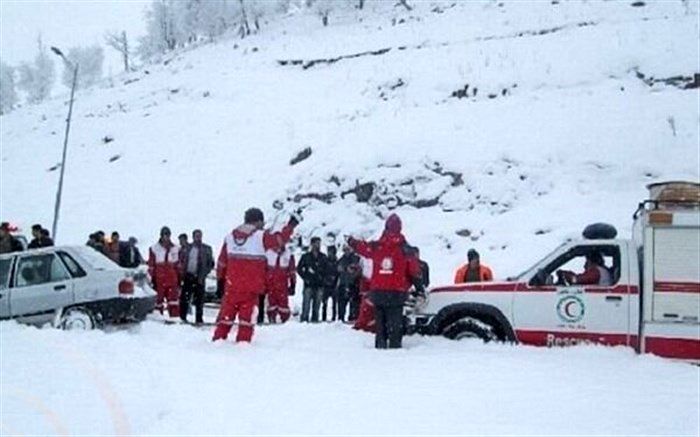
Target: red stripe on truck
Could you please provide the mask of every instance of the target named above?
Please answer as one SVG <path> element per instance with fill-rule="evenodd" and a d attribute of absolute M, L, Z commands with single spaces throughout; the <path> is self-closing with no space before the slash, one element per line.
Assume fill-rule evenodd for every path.
<path fill-rule="evenodd" d="M 557 287 L 552 285 L 536 286 L 529 286 L 524 283 L 499 283 L 486 282 L 482 283 L 467 283 L 448 286 L 437 287 L 430 290 L 430 293 L 451 292 L 525 292 L 529 293 L 536 292 L 544 292 L 557 293 Z M 584 286 L 585 293 L 616 294 L 638 294 L 638 286 L 623 284 L 619 284 L 613 287 L 591 286 Z"/>
<path fill-rule="evenodd" d="M 622 345 L 637 348 L 638 340 L 636 335 L 604 333 L 564 332 L 532 330 L 516 330 L 516 336 L 519 342 L 530 345 L 551 347 L 556 346 L 570 346 L 582 344 Z M 667 358 L 700 361 L 700 339 L 668 338 L 648 336 L 645 340 L 645 352 Z"/>
<path fill-rule="evenodd" d="M 664 338 L 660 337 L 646 337 L 645 342 L 645 351 L 659 356 L 671 358 L 700 361 L 700 340 L 696 339 Z"/>
<path fill-rule="evenodd" d="M 700 283 L 694 282 L 681 282 L 659 281 L 654 281 L 654 292 L 668 292 L 691 293 L 700 293 Z"/>
<path fill-rule="evenodd" d="M 628 345 L 633 344 L 637 341 L 626 334 L 599 333 L 546 331 L 534 330 L 516 330 L 516 338 L 522 343 L 540 346 L 570 346 L 580 344 Z"/>

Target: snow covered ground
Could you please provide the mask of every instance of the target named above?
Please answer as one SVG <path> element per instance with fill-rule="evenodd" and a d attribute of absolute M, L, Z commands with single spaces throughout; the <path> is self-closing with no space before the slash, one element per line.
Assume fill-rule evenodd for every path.
<path fill-rule="evenodd" d="M 209 343 L 211 332 L 186 326 L 168 326 L 149 321 L 127 331 L 78 333 L 26 327 L 10 323 L 0 323 L 2 390 L 0 394 L 2 435 L 109 434 L 190 435 L 252 434 L 399 435 L 434 434 L 484 435 L 495 434 L 540 435 L 697 435 L 699 427 L 698 367 L 649 356 L 639 356 L 624 348 L 583 347 L 553 349 L 457 342 L 439 338 L 408 337 L 405 350 L 381 351 L 373 350 L 373 337 L 340 324 L 265 326 L 257 330 L 255 341 L 248 347 L 226 343 Z"/>
<path fill-rule="evenodd" d="M 407 236 L 431 265 L 434 283 L 446 283 L 472 246 L 501 278 L 522 271 L 592 221 L 607 221 L 629 237 L 632 211 L 646 195 L 645 183 L 670 179 L 700 180 L 700 114 L 697 89 L 659 80 L 700 73 L 698 2 L 658 1 L 632 7 L 632 1 L 416 2 L 413 12 L 386 2 L 369 2 L 371 11 L 344 10 L 332 16 L 329 27 L 321 27 L 318 17 L 301 14 L 270 20 L 259 34 L 244 40 L 231 39 L 174 54 L 160 63 L 78 94 L 71 133 L 58 243 L 81 244 L 96 229 L 137 236 L 145 249 L 165 223 L 177 234 L 200 227 L 215 250 L 249 205 L 264 207 L 270 224 L 279 224 L 289 210 L 305 208 L 300 235 L 375 234 L 388 210 L 400 212 Z M 171 434 L 254 433 L 369 434 L 700 434 L 700 374 L 698 368 L 616 348 L 578 347 L 559 350 L 452 342 L 438 338 L 409 338 L 403 351 L 376 352 L 371 337 L 337 324 L 262 327 L 250 347 L 208 343 L 211 331 L 148 322 L 127 331 L 76 333 L 0 324 L 0 423 L 3 434 Z M 65 96 L 37 106 L 26 106 L 0 118 L 0 217 L 28 227 L 33 223 L 51 224 L 66 109 Z M 358 184 L 375 184 L 367 202 L 350 192 Z M 290 159 L 307 146 L 313 150 L 309 158 L 291 167 Z M 378 54 L 335 59 L 371 51 Z"/>

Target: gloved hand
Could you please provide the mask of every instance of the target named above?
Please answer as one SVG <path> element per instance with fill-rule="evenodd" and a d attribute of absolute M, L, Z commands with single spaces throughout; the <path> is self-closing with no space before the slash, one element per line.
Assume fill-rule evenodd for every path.
<path fill-rule="evenodd" d="M 425 298 L 425 288 L 422 282 L 422 279 L 418 278 L 417 278 L 413 280 L 414 290 L 413 294 L 417 297 Z"/>
<path fill-rule="evenodd" d="M 300 222 L 299 218 L 296 215 L 292 214 L 289 219 L 288 224 L 289 225 L 293 227 L 296 227 Z"/>
<path fill-rule="evenodd" d="M 290 296 L 294 296 L 295 294 L 295 286 L 289 286 L 288 291 L 288 295 Z"/>
<path fill-rule="evenodd" d="M 302 217 L 301 214 L 302 210 L 301 209 L 297 209 L 296 211 L 292 213 L 288 222 L 289 226 L 295 227 L 302 221 Z"/>

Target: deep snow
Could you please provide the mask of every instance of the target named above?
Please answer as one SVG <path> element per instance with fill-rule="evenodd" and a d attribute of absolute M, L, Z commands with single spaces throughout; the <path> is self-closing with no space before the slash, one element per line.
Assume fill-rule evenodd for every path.
<path fill-rule="evenodd" d="M 638 356 L 626 348 L 582 347 L 551 349 L 458 342 L 437 338 L 408 337 L 404 351 L 378 351 L 373 348 L 373 337 L 339 324 L 265 326 L 257 330 L 254 342 L 248 346 L 209 342 L 211 331 L 150 321 L 124 332 L 67 332 L 21 326 L 7 322 L 0 324 L 2 390 L 1 395 L 3 434 L 130 434 L 171 435 L 252 434 L 380 434 L 403 435 L 427 434 L 608 435 L 697 435 L 700 424 L 698 391 L 699 367 L 648 356 Z"/>

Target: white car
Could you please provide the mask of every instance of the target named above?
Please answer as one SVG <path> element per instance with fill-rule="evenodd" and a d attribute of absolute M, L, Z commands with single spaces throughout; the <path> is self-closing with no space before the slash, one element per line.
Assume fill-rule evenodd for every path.
<path fill-rule="evenodd" d="M 102 254 L 87 246 L 63 246 L 37 249 L 0 255 L 0 320 L 15 319 L 23 323 L 42 325 L 49 323 L 64 329 L 92 329 L 106 324 L 141 321 L 154 309 L 156 294 L 148 284 L 144 277 L 131 270 L 122 268 Z"/>

